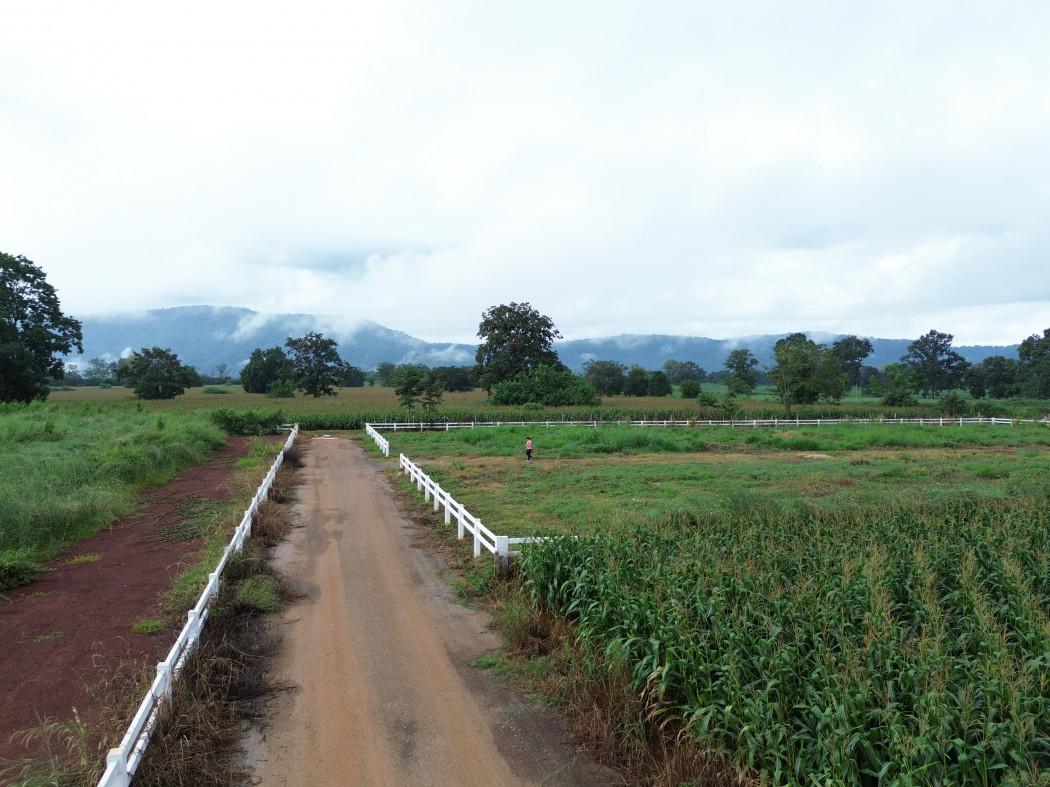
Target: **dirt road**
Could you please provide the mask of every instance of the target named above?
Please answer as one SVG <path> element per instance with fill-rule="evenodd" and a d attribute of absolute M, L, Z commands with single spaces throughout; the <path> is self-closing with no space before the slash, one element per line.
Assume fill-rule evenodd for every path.
<path fill-rule="evenodd" d="M 274 674 L 296 688 L 275 698 L 263 728 L 248 748 L 258 783 L 274 787 L 289 785 L 609 785 L 623 783 L 574 749 L 557 718 L 470 664 L 477 656 L 501 647 L 486 614 L 457 604 L 442 560 L 412 545 L 417 526 L 401 516 L 375 461 L 348 439 L 317 437 L 306 442 L 304 476 L 298 507 L 301 526 L 278 554 L 279 563 L 307 597 L 289 606 L 281 622 L 284 644 Z"/>

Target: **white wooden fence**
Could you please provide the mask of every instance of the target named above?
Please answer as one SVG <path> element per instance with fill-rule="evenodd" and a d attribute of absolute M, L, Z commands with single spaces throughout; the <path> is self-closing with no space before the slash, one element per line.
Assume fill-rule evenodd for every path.
<path fill-rule="evenodd" d="M 626 425 L 634 427 L 691 427 L 714 426 L 747 427 L 814 426 L 841 424 L 912 424 L 936 426 L 948 426 L 983 423 L 997 425 L 1034 424 L 1050 424 L 1048 420 L 989 418 L 982 417 L 966 418 L 939 417 L 935 418 L 873 418 L 857 418 L 833 419 L 758 419 L 712 420 L 686 419 L 614 421 L 532 421 L 438 422 L 382 423 L 366 425 L 366 432 L 374 438 L 382 439 L 377 430 L 401 431 L 443 431 L 466 428 L 486 428 L 504 426 L 543 427 L 568 426 L 586 426 L 590 427 Z M 389 447 L 387 443 L 385 455 L 389 456 Z"/>
<path fill-rule="evenodd" d="M 509 565 L 510 558 L 519 553 L 510 547 L 525 543 L 534 543 L 544 541 L 542 537 L 513 538 L 495 534 L 443 489 L 405 455 L 401 453 L 399 462 L 401 470 L 414 482 L 426 501 L 433 499 L 433 508 L 436 513 L 443 505 L 445 523 L 449 525 L 454 516 L 457 524 L 457 536 L 461 541 L 469 531 L 473 537 L 473 553 L 475 557 L 481 556 L 482 548 L 492 553 L 496 559 L 498 572 L 506 571 Z"/>
<path fill-rule="evenodd" d="M 259 506 L 266 498 L 278 470 L 283 461 L 285 451 L 292 445 L 298 434 L 298 425 L 294 425 L 282 449 L 252 500 L 215 570 L 210 575 L 206 586 L 195 607 L 188 612 L 188 621 L 164 661 L 158 664 L 156 677 L 141 704 L 119 746 L 110 750 L 107 759 L 107 768 L 97 787 L 128 787 L 149 743 L 163 703 L 170 700 L 174 683 L 191 653 L 195 650 L 208 615 L 210 602 L 218 595 L 220 576 L 233 552 L 242 550 L 244 541 L 251 535 L 252 518 Z"/>

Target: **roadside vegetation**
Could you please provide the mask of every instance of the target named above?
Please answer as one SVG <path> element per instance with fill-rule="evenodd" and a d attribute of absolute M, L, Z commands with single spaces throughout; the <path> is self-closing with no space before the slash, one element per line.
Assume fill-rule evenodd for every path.
<path fill-rule="evenodd" d="M 62 547 L 93 534 L 130 509 L 135 492 L 147 486 L 162 483 L 184 468 L 202 461 L 225 441 L 225 435 L 204 413 L 153 413 L 131 409 L 117 412 L 84 406 L 72 410 L 30 404 L 0 415 L 0 590 L 26 583 L 38 572 L 40 563 L 54 557 Z"/>
<path fill-rule="evenodd" d="M 487 594 L 510 641 L 529 659 L 508 662 L 500 668 L 562 706 L 579 733 L 638 774 L 639 784 L 715 783 L 731 779 L 784 783 L 1040 784 L 1050 776 L 1050 558 L 1050 429 L 1045 426 L 930 426 L 846 424 L 809 428 L 529 428 L 537 459 L 525 463 L 523 427 L 426 433 L 387 432 L 393 451 L 409 455 L 497 533 L 563 535 L 544 545 L 524 548 L 517 580 L 508 588 L 476 576 L 465 587 Z"/>
<path fill-rule="evenodd" d="M 298 447 L 288 450 L 268 497 L 253 517 L 253 533 L 228 566 L 199 645 L 176 684 L 172 703 L 166 706 L 135 780 L 160 785 L 197 784 L 228 785 L 243 777 L 234 761 L 242 719 L 257 698 L 277 688 L 266 675 L 265 660 L 273 652 L 278 640 L 267 631 L 261 616 L 276 610 L 292 593 L 270 566 L 267 550 L 280 541 L 293 524 L 288 506 L 297 484 Z M 24 423 L 50 417 L 67 438 L 53 454 L 84 453 L 92 456 L 113 441 L 108 451 L 142 467 L 122 474 L 126 484 L 114 491 L 114 517 L 129 507 L 134 489 L 168 480 L 178 468 L 204 459 L 226 439 L 207 413 L 189 414 L 58 412 L 53 407 L 34 406 L 0 416 L 0 427 L 24 434 L 36 433 Z M 0 782 L 20 785 L 93 784 L 103 775 L 107 750 L 118 744 L 155 675 L 155 662 L 100 668 L 89 690 L 96 704 L 89 717 L 77 715 L 71 720 L 43 719 L 38 727 L 17 733 L 32 754 L 17 762 L 0 762 Z M 187 507 L 180 525 L 156 533 L 158 540 L 200 537 L 203 544 L 191 566 L 159 600 L 150 617 L 130 626 L 141 633 L 162 634 L 183 626 L 187 609 L 193 607 L 255 492 L 283 443 L 252 439 L 247 456 L 237 463 L 230 499 Z M 40 546 L 25 548 L 43 559 L 58 550 L 60 539 L 36 534 Z M 68 479 L 81 479 L 62 466 L 52 472 Z M 159 416 L 165 422 L 160 435 L 156 431 Z M 143 454 L 157 457 L 143 464 Z M 186 445 L 204 447 L 189 453 Z M 47 509 L 46 497 L 37 504 Z"/>

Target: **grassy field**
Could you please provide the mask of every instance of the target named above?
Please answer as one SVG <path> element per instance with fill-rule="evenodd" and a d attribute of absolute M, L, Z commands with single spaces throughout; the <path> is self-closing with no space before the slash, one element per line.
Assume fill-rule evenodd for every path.
<path fill-rule="evenodd" d="M 568 535 L 523 553 L 523 592 L 530 604 L 570 617 L 598 675 L 621 669 L 651 718 L 668 722 L 702 747 L 727 753 L 737 767 L 775 784 L 1050 784 L 1050 429 L 1044 426 L 1006 427 L 983 425 L 945 427 L 851 424 L 807 429 L 644 429 L 624 427 L 530 429 L 537 460 L 523 461 L 523 427 L 422 434 L 388 433 L 392 451 L 409 455 L 496 532 L 520 535 L 542 532 Z"/>
<path fill-rule="evenodd" d="M 60 548 L 94 532 L 129 509 L 134 491 L 167 480 L 179 470 L 203 460 L 225 441 L 225 435 L 205 415 L 180 413 L 108 412 L 101 410 L 71 412 L 51 407 L 33 406 L 0 415 L 0 588 L 14 583 L 3 574 L 29 561 L 51 558 Z"/>

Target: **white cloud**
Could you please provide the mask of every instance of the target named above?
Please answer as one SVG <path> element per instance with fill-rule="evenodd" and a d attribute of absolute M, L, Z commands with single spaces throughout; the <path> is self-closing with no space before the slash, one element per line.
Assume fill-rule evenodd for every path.
<path fill-rule="evenodd" d="M 0 7 L 0 228 L 6 253 L 25 254 L 43 268 L 73 315 L 190 304 L 236 305 L 264 312 L 340 315 L 348 331 L 363 318 L 430 340 L 473 342 L 482 310 L 499 303 L 528 301 L 552 318 L 567 338 L 641 332 L 725 336 L 813 329 L 905 338 L 936 328 L 983 343 L 1012 343 L 1045 327 L 1050 285 L 1045 274 L 1050 153 L 1049 50 L 1042 40 L 1050 8 L 1019 1 L 996 5 L 774 3 L 533 4 L 519 7 L 477 2 L 188 2 L 172 8 L 106 0 L 90 4 L 56 1 Z"/>

